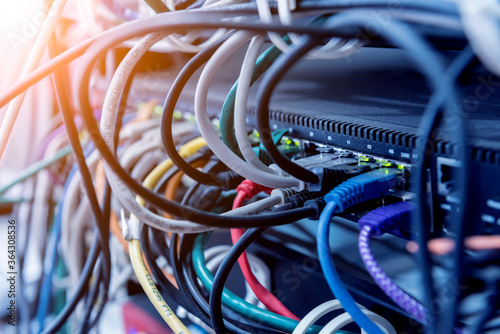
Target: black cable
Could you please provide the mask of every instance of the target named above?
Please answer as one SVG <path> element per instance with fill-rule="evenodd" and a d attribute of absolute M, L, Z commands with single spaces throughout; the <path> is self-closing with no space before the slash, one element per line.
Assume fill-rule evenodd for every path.
<path fill-rule="evenodd" d="M 182 91 L 189 80 L 192 76 L 203 64 L 207 62 L 224 41 L 226 41 L 233 33 L 229 33 L 198 53 L 190 59 L 177 76 L 170 89 L 165 100 L 160 122 L 160 130 L 162 142 L 167 154 L 174 164 L 180 168 L 184 173 L 199 183 L 208 184 L 218 184 L 216 176 L 198 170 L 185 161 L 179 154 L 175 146 L 173 135 L 171 130 L 173 122 L 173 116 L 176 105 Z"/>
<path fill-rule="evenodd" d="M 224 323 L 221 304 L 222 297 L 224 286 L 232 268 L 236 263 L 240 256 L 252 242 L 258 238 L 268 227 L 262 227 L 260 228 L 254 228 L 247 230 L 234 246 L 230 250 L 218 269 L 215 276 L 210 294 L 209 304 L 210 310 L 210 317 L 213 328 L 216 334 L 226 334 L 226 327 Z"/>
<path fill-rule="evenodd" d="M 178 302 L 184 302 L 177 288 L 166 278 L 161 269 L 156 262 L 156 257 L 151 248 L 150 234 L 155 234 L 161 232 L 147 225 L 143 224 L 141 227 L 141 234 L 140 236 L 141 246 L 143 246 L 145 257 L 150 266 L 150 267 L 155 278 L 164 292 L 165 292 L 174 300 Z M 167 249 L 169 248 L 165 247 Z"/>
<path fill-rule="evenodd" d="M 174 274 L 179 290 L 182 295 L 182 300 L 187 302 L 190 304 L 195 305 L 198 313 L 198 318 L 209 325 L 208 313 L 199 305 L 201 301 L 191 294 L 186 282 L 181 275 L 182 275 L 182 264 L 180 261 L 178 251 L 178 242 L 183 238 L 175 233 L 171 235 L 170 241 L 169 254 L 170 263 L 173 269 Z"/>
<path fill-rule="evenodd" d="M 97 274 L 94 281 L 90 289 L 84 304 L 83 312 L 83 316 L 81 319 L 79 334 L 89 333 L 88 332 L 91 327 L 90 324 L 90 319 L 92 311 L 95 305 L 95 301 L 97 300 L 99 292 L 99 287 L 100 287 L 104 269 L 101 259 L 102 257 L 98 259 L 96 266 L 97 266 Z"/>
<path fill-rule="evenodd" d="M 127 173 L 117 160 L 107 145 L 101 134 L 95 119 L 88 111 L 92 110 L 89 103 L 88 88 L 88 84 L 92 67 L 101 52 L 92 52 L 89 56 L 90 60 L 82 74 L 81 80 L 79 81 L 80 87 L 78 91 L 80 106 L 80 110 L 85 124 L 90 134 L 92 139 L 104 160 L 113 171 L 123 182 L 132 191 L 157 208 L 165 211 L 175 216 L 184 218 L 194 222 L 217 227 L 243 227 L 270 226 L 278 224 L 287 224 L 300 219 L 305 218 L 314 213 L 314 210 L 307 208 L 302 208 L 283 212 L 253 216 L 222 216 L 180 205 L 176 202 L 170 201 L 148 189 L 144 187 Z"/>
<path fill-rule="evenodd" d="M 180 29 L 216 29 L 220 28 L 253 30 L 259 32 L 274 31 L 280 33 L 318 34 L 325 37 L 332 36 L 350 38 L 356 38 L 355 34 L 339 29 L 326 29 L 309 26 L 289 26 L 222 21 L 216 24 L 212 22 L 198 22 L 194 24 L 187 19 L 185 24 L 180 23 L 175 25 Z M 6 91 L 0 100 L 0 106 L 4 106 L 9 101 L 59 68 L 66 66 L 73 61 L 75 57 L 81 56 L 89 47 L 91 43 L 98 40 L 102 42 L 100 38 L 95 37 L 65 52 L 52 61 L 45 65 L 41 71 L 26 76 L 25 80 L 19 82 Z M 300 6 L 309 10 L 323 9 L 340 10 L 359 7 L 366 9 L 385 7 L 391 2 L 383 1 L 372 4 L 364 1 L 359 2 L 349 1 L 350 5 L 341 4 L 337 1 L 301 1 Z M 103 47 L 110 47 L 131 38 L 156 31 L 146 23 L 147 18 L 130 22 L 126 26 L 133 29 L 143 27 L 132 33 L 122 33 L 118 39 L 111 35 L 115 29 L 123 29 L 124 26 L 112 29 L 101 36 L 108 43 Z M 229 14 L 239 15 L 250 14 L 257 14 L 257 6 L 253 3 L 240 4 L 207 10 L 199 10 L 208 16 L 212 15 Z M 420 9 L 420 2 L 410 1 L 405 1 L 398 4 L 403 8 L 413 8 L 426 13 L 426 6 L 435 6 L 439 4 L 442 8 L 443 2 L 429 1 Z M 183 11 L 158 14 L 166 21 L 183 20 L 194 11 Z M 455 5 L 450 3 L 441 11 L 437 10 L 448 18 L 453 18 L 458 20 L 457 9 Z M 452 37 L 465 41 L 465 36 L 461 33 Z M 417 13 L 416 19 L 422 18 L 422 13 Z M 165 29 L 174 29 L 169 26 Z"/>
<path fill-rule="evenodd" d="M 208 298 L 208 294 L 203 294 L 198 282 L 192 266 L 190 253 L 197 235 L 193 234 L 188 234 L 178 239 L 180 244 L 179 251 L 173 249 L 171 254 L 174 254 L 174 271 L 180 275 L 178 279 L 182 281 L 185 292 L 197 302 L 200 308 L 204 311 L 205 316 L 205 320 L 210 327 L 210 320 L 208 316 L 209 309 Z M 247 334 L 275 334 L 276 331 L 263 326 L 257 322 L 245 318 L 229 308 L 224 307 L 224 316 L 226 325 L 230 333 Z"/>
<path fill-rule="evenodd" d="M 42 334 L 56 333 L 68 319 L 88 289 L 88 284 L 100 252 L 98 234 L 96 231 L 91 247 L 81 274 L 76 285 L 75 291 L 64 307 L 61 311 L 42 332 Z"/>
<path fill-rule="evenodd" d="M 204 174 L 211 175 L 217 175 L 213 172 L 221 167 L 221 162 L 216 157 L 212 156 L 212 157 L 208 163 L 204 166 L 202 170 Z M 187 190 L 181 202 L 182 205 L 188 205 L 189 202 L 194 193 L 195 193 L 200 185 L 200 182 L 195 181 Z M 199 208 L 199 205 L 194 207 Z M 201 208 L 204 209 L 205 211 L 205 208 Z M 197 203 L 200 204 L 202 203 Z"/>
<path fill-rule="evenodd" d="M 221 216 L 184 206 L 168 200 L 163 197 L 144 187 L 134 179 L 124 169 L 117 160 L 106 144 L 99 131 L 98 127 L 94 118 L 86 112 L 82 112 L 82 116 L 93 141 L 100 152 L 103 158 L 110 167 L 125 184 L 134 192 L 156 207 L 173 215 L 206 225 L 220 227 L 242 227 L 269 226 L 276 225 L 277 222 L 281 224 L 287 224 L 300 219 L 305 218 L 314 213 L 314 210 L 307 208 L 303 208 L 292 210 L 285 212 L 274 213 L 256 216 Z M 80 101 L 85 105 L 88 101 L 84 102 L 88 92 L 84 84 L 80 90 Z M 84 106 L 81 110 L 88 110 Z"/>
<path fill-rule="evenodd" d="M 419 245 L 419 264 L 422 271 L 424 298 L 424 304 L 429 310 L 432 306 L 432 302 L 436 300 L 436 295 L 433 284 L 430 254 L 427 247 L 429 228 L 425 223 L 430 215 L 427 209 L 427 188 L 426 184 L 427 175 L 427 171 L 430 166 L 431 162 L 429 158 L 433 151 L 434 142 L 432 136 L 433 131 L 442 119 L 443 115 L 441 108 L 446 97 L 447 92 L 435 92 L 431 98 L 425 111 L 419 131 L 421 140 L 417 142 L 417 146 L 415 150 L 419 154 L 421 158 L 420 162 L 415 163 L 415 168 L 411 176 L 411 180 L 416 193 L 415 201 L 416 207 L 413 214 L 414 225 L 416 225 L 416 238 Z M 455 81 L 466 66 L 475 57 L 470 47 L 466 47 L 453 62 L 448 69 L 446 75 L 450 84 Z M 458 231 L 456 242 L 454 271 L 457 276 L 453 274 L 449 277 L 454 281 L 457 281 L 450 286 L 456 286 L 459 282 L 462 270 L 461 266 L 457 266 L 461 261 L 463 254 L 463 223 L 458 222 L 461 231 Z M 448 331 L 453 327 L 456 311 L 456 301 L 452 301 L 452 306 L 448 308 L 444 317 L 450 319 L 444 327 L 449 326 Z M 464 188 L 469 173 L 466 153 L 462 153 L 464 159 L 462 167 L 462 172 L 459 176 Z M 428 327 L 431 331 L 436 331 L 436 333 L 445 333 L 433 328 L 433 324 L 435 317 L 431 315 L 431 321 Z M 459 144 L 466 146 L 462 137 L 466 135 L 459 132 Z M 461 198 L 462 214 L 466 214 L 464 202 L 465 198 Z M 460 195 L 467 196 L 463 191 Z"/>
<path fill-rule="evenodd" d="M 92 139 L 103 158 L 110 167 L 125 184 L 134 192 L 156 207 L 173 215 L 206 225 L 220 227 L 242 227 L 269 226 L 276 225 L 276 223 L 287 224 L 300 219 L 305 218 L 315 213 L 311 208 L 302 208 L 283 212 L 267 214 L 256 216 L 221 216 L 184 206 L 168 200 L 163 197 L 144 187 L 134 179 L 124 169 L 116 159 L 103 139 L 94 118 L 86 112 L 81 112 Z M 84 84 L 80 90 L 81 100 L 88 94 Z"/>
<path fill-rule="evenodd" d="M 58 102 L 60 111 L 63 117 L 63 121 L 73 153 L 75 159 L 82 179 L 82 184 L 88 198 L 92 215 L 94 220 L 104 258 L 105 274 L 105 280 L 109 276 L 110 270 L 109 233 L 107 234 L 106 224 L 103 220 L 103 216 L 99 204 L 89 169 L 86 163 L 76 127 L 71 110 L 73 109 L 70 101 L 63 85 L 63 76 L 60 69 L 53 74 L 53 80 L 56 98 Z"/>
<path fill-rule="evenodd" d="M 57 102 L 61 113 L 63 117 L 63 121 L 72 149 L 82 180 L 83 186 L 90 204 L 91 211 L 93 216 L 100 247 L 99 248 L 103 253 L 103 272 L 104 280 L 109 285 L 111 269 L 111 262 L 109 246 L 109 226 L 106 228 L 106 223 L 103 219 L 103 213 L 100 208 L 90 172 L 86 163 L 85 159 L 78 135 L 78 131 L 73 118 L 72 109 L 72 105 L 68 97 L 66 90 L 67 85 L 64 84 L 65 80 L 65 73 L 64 69 L 59 69 L 53 73 L 53 84 Z M 57 55 L 57 43 L 54 35 L 49 44 L 49 52 L 52 58 Z"/>
<path fill-rule="evenodd" d="M 99 291 L 101 295 L 100 299 L 96 301 L 98 302 L 96 311 L 93 319 L 90 319 L 87 329 L 90 330 L 96 325 L 99 320 L 102 313 L 107 302 L 110 284 L 111 275 L 109 274 L 106 281 L 105 279 L 102 285 L 102 287 Z M 109 222 L 111 217 L 111 197 L 112 191 L 108 182 L 106 181 L 104 186 L 103 207 L 103 214 L 105 222 Z M 107 236 L 110 233 L 109 224 L 105 224 Z M 95 284 L 96 288 L 99 288 L 100 285 Z M 100 282 L 97 279 L 96 282 Z"/>
<path fill-rule="evenodd" d="M 313 47 L 321 42 L 321 40 L 310 35 L 305 35 L 301 41 L 288 52 L 280 56 L 273 64 L 264 75 L 257 92 L 256 99 L 256 111 L 257 129 L 260 135 L 260 139 L 266 150 L 266 152 L 279 167 L 298 179 L 310 183 L 318 183 L 319 179 L 317 175 L 311 171 L 293 162 L 285 155 L 278 150 L 274 143 L 271 135 L 272 131 L 269 125 L 269 102 L 272 94 L 276 86 L 285 73 Z"/>
<path fill-rule="evenodd" d="M 172 177 L 180 171 L 178 167 L 174 165 L 161 177 L 154 189 L 157 194 L 163 192 L 167 184 Z M 210 150 L 203 151 L 201 150 L 186 158 L 186 162 L 192 164 L 204 160 L 208 159 L 212 154 Z"/>

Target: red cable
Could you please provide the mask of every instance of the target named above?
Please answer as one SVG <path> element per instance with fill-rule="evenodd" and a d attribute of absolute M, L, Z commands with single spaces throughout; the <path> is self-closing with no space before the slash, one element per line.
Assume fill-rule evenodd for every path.
<path fill-rule="evenodd" d="M 253 273 L 247 257 L 246 252 L 243 252 L 238 261 L 240 267 L 246 280 L 258 299 L 271 311 L 280 315 L 297 320 L 301 320 L 289 310 L 270 292 L 259 282 Z M 247 186 L 249 181 L 245 179 L 238 188 L 238 192 L 233 204 L 233 209 L 240 208 L 243 204 L 245 199 L 250 199 L 256 194 L 255 191 L 260 190 L 264 190 L 257 187 L 252 187 L 253 192 L 247 187 L 242 187 L 247 189 L 242 189 L 241 185 L 246 182 Z M 244 233 L 244 229 L 237 229 L 233 228 L 231 231 L 231 237 L 234 245 Z"/>

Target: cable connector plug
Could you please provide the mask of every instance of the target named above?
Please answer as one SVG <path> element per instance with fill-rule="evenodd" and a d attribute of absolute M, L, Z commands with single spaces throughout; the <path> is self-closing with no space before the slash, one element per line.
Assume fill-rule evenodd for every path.
<path fill-rule="evenodd" d="M 318 192 L 311 192 L 307 190 L 304 190 L 289 197 L 285 199 L 285 204 L 289 204 L 288 203 L 292 204 L 293 208 L 296 208 L 303 207 L 306 202 L 317 198 L 321 196 L 322 194 Z"/>
<path fill-rule="evenodd" d="M 326 202 L 332 202 L 336 203 L 336 212 L 342 212 L 346 209 L 364 201 L 380 198 L 386 196 L 395 185 L 397 181 L 397 176 L 401 174 L 400 170 L 392 168 L 380 168 L 354 177 L 342 183 L 331 191 L 324 197 Z"/>
<path fill-rule="evenodd" d="M 367 164 L 363 165 L 343 165 L 333 166 L 328 168 L 322 167 L 314 167 L 309 169 L 319 177 L 319 183 L 308 183 L 307 188 L 309 191 L 326 193 L 331 190 L 336 186 L 345 181 L 353 177 L 366 172 L 370 171 L 376 167 L 379 167 L 375 164 Z"/>
<path fill-rule="evenodd" d="M 280 203 L 277 205 L 284 205 L 286 202 L 287 198 L 296 194 L 297 194 L 297 191 L 291 188 L 279 188 L 272 190 L 271 195 L 272 196 L 276 196 L 280 198 Z"/>
<path fill-rule="evenodd" d="M 413 203 L 404 201 L 375 209 L 362 217 L 358 222 L 360 229 L 362 229 L 366 226 L 371 226 L 371 234 L 374 236 L 380 236 L 397 228 L 403 228 L 408 227 L 411 213 L 414 208 Z"/>
<path fill-rule="evenodd" d="M 319 220 L 321 214 L 326 205 L 326 200 L 325 202 L 324 198 L 320 197 L 321 198 L 318 198 L 306 201 L 304 204 L 305 207 L 312 207 L 316 212 L 316 213 L 308 218 L 311 220 Z"/>
<path fill-rule="evenodd" d="M 141 224 L 139 220 L 135 215 L 131 214 L 130 218 L 128 220 L 125 216 L 125 213 L 123 209 L 121 209 L 120 214 L 120 219 L 122 231 L 123 238 L 127 241 L 134 240 L 140 240 L 140 230 Z"/>

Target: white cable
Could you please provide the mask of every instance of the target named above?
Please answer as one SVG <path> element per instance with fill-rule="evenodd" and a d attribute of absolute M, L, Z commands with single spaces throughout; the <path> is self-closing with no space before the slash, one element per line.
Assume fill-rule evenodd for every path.
<path fill-rule="evenodd" d="M 55 27 L 64 8 L 67 0 L 55 0 L 52 5 L 37 37 L 34 45 L 30 53 L 27 61 L 23 69 L 19 80 L 21 80 L 38 66 L 42 56 L 54 31 Z M 28 91 L 24 91 L 11 101 L 7 109 L 5 117 L 0 128 L 0 160 L 2 157 L 4 152 L 25 97 Z"/>
<path fill-rule="evenodd" d="M 325 325 L 319 334 L 332 334 L 336 333 L 345 326 L 355 321 L 349 313 L 346 312 L 336 317 Z M 362 312 L 366 314 L 368 318 L 374 322 L 385 334 L 398 334 L 394 328 L 391 323 L 384 318 L 377 314 L 366 309 L 362 309 Z M 360 333 L 367 334 L 367 332 L 362 329 Z"/>
<path fill-rule="evenodd" d="M 160 151 L 156 150 L 152 151 L 146 153 L 138 160 L 133 169 L 131 173 L 132 178 L 139 180 L 144 180 L 154 167 L 156 167 L 162 161 L 164 157 L 164 153 Z"/>
<path fill-rule="evenodd" d="M 210 45 L 223 36 L 227 31 L 224 29 L 218 29 L 212 36 L 202 43 L 195 45 L 191 44 L 200 36 L 201 31 L 189 31 L 187 35 L 183 36 L 176 34 L 171 34 L 164 39 L 168 42 L 179 51 L 187 53 L 197 53 Z M 215 0 L 208 0 L 203 3 L 202 8 L 208 6 L 213 7 L 228 4 L 230 4 L 234 1 L 230 0 L 226 2 L 221 3 Z M 166 4 L 170 11 L 175 11 L 175 4 L 172 0 L 168 0 Z"/>
<path fill-rule="evenodd" d="M 339 50 L 345 47 L 347 42 L 345 39 L 337 38 L 331 38 L 327 44 L 317 49 L 313 49 L 308 53 L 307 57 L 315 59 L 333 59 L 338 58 L 342 56 L 336 54 Z M 278 11 L 278 15 L 282 25 L 292 25 L 292 16 L 291 12 L 296 6 L 295 1 L 291 0 L 278 0 L 277 3 Z M 299 43 L 300 37 L 299 35 L 293 33 L 289 33 L 288 35 L 292 43 L 295 44 Z M 357 51 L 358 49 L 353 50 Z"/>
<path fill-rule="evenodd" d="M 143 38 L 140 42 L 129 51 L 116 70 L 105 98 L 101 117 L 100 128 L 104 139 L 109 148 L 114 151 L 114 126 L 117 104 L 118 106 L 119 93 L 125 84 L 133 68 L 143 54 L 147 52 L 151 46 L 161 39 L 166 33 L 152 33 Z M 171 219 L 153 213 L 146 208 L 138 204 L 135 197 L 129 189 L 115 173 L 105 164 L 105 172 L 107 176 L 109 184 L 112 189 L 115 196 L 121 204 L 141 221 L 160 230 L 171 232 L 184 233 L 198 233 L 215 229 L 190 222 Z"/>
<path fill-rule="evenodd" d="M 335 299 L 324 303 L 316 307 L 307 314 L 299 323 L 292 333 L 293 334 L 305 334 L 310 327 L 320 318 L 325 315 L 331 312 L 343 308 L 339 300 Z"/>
<path fill-rule="evenodd" d="M 243 216 L 244 215 L 253 215 L 258 214 L 276 205 L 283 204 L 279 196 L 270 196 L 263 199 L 238 208 L 232 210 L 227 212 L 227 214 Z"/>
<path fill-rule="evenodd" d="M 167 33 L 153 33 L 146 36 L 135 46 L 127 54 L 118 67 L 112 79 L 105 97 L 102 112 L 100 126 L 103 137 L 113 151 L 114 149 L 113 143 L 114 133 L 114 127 L 110 127 L 109 125 L 114 123 L 120 94 L 127 81 L 130 76 L 133 69 L 142 56 L 148 51 L 150 47 L 167 35 Z"/>
<path fill-rule="evenodd" d="M 151 151 L 159 150 L 162 148 L 161 144 L 161 140 L 157 134 L 158 134 L 159 129 L 157 128 L 149 131 L 153 131 L 156 135 L 154 139 L 148 136 L 137 140 L 127 147 L 120 152 L 119 157 L 120 163 L 124 166 L 132 166 L 136 164 L 140 159 L 143 155 Z"/>
<path fill-rule="evenodd" d="M 472 48 L 484 65 L 491 71 L 500 76 L 500 64 L 499 60 L 500 54 L 500 3 L 496 0 L 462 0 L 458 2 L 458 7 L 460 11 L 463 29 Z"/>
<path fill-rule="evenodd" d="M 270 168 L 260 161 L 260 160 L 254 151 L 249 140 L 247 132 L 246 116 L 248 95 L 254 68 L 257 59 L 259 55 L 260 49 L 265 41 L 265 35 L 261 34 L 262 35 L 255 36 L 250 43 L 241 68 L 235 99 L 234 115 L 235 133 L 238 145 L 243 156 L 248 163 L 254 167 L 264 172 L 275 174 L 275 170 Z"/>
<path fill-rule="evenodd" d="M 329 313 L 343 308 L 339 300 L 335 299 L 324 303 L 318 306 L 312 310 L 302 319 L 294 330 L 292 334 L 305 334 L 312 325 L 320 318 Z M 349 323 L 353 322 L 352 317 L 346 312 L 331 320 L 327 325 L 326 324 L 318 334 L 326 334 L 335 333 Z M 363 305 L 357 304 L 366 315 L 373 321 L 387 334 L 396 334 L 396 332 L 392 325 L 384 318 L 366 309 Z M 361 333 L 365 333 L 363 329 Z"/>
<path fill-rule="evenodd" d="M 355 52 L 365 44 L 365 42 L 361 40 L 351 40 L 346 43 L 344 39 L 332 38 L 327 44 L 319 48 L 309 51 L 305 58 L 320 59 L 336 59 L 348 56 Z M 287 25 L 292 25 L 291 11 L 292 9 L 288 0 L 278 1 L 278 13 L 282 24 Z M 268 0 L 256 0 L 259 16 L 262 22 L 267 23 L 273 23 L 273 19 Z M 290 48 L 288 44 L 284 42 L 281 36 L 275 32 L 268 32 L 268 36 L 273 44 L 284 53 L 288 52 Z M 290 34 L 289 36 L 293 44 L 297 43 L 300 37 L 295 34 Z"/>
<path fill-rule="evenodd" d="M 295 177 L 284 177 L 268 173 L 264 173 L 248 164 L 242 160 L 229 149 L 223 142 L 213 128 L 207 113 L 206 103 L 209 86 L 216 72 L 236 49 L 248 41 L 254 34 L 247 31 L 238 31 L 225 42 L 214 54 L 208 62 L 199 79 L 195 95 L 195 115 L 197 123 L 201 133 L 207 144 L 218 158 L 231 169 L 242 176 L 255 182 L 268 187 L 277 188 L 285 188 L 297 186 L 301 184 Z"/>
<path fill-rule="evenodd" d="M 134 196 L 123 182 L 112 171 L 106 163 L 105 170 L 110 185 L 118 201 L 129 211 L 133 213 L 141 221 L 149 225 L 164 231 L 184 233 L 197 233 L 214 229 L 213 227 L 209 227 L 185 221 L 169 219 L 154 213 L 138 204 Z M 137 44 L 126 56 L 119 66 L 113 78 L 105 100 L 101 118 L 101 132 L 106 143 L 111 150 L 114 150 L 114 144 L 113 140 L 114 132 L 114 123 L 118 94 L 125 83 L 133 66 L 138 60 L 140 55 L 145 53 L 157 40 L 162 37 L 158 34 L 150 34 L 144 38 L 142 42 Z M 239 208 L 237 213 L 244 214 L 248 214 L 248 208 Z M 281 177 L 288 181 L 294 179 Z M 226 214 L 233 214 L 233 212 L 229 212 Z"/>

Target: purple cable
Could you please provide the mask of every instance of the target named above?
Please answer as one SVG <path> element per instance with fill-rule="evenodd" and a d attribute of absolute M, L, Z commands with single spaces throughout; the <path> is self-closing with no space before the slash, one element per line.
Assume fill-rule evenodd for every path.
<path fill-rule="evenodd" d="M 413 318 L 423 324 L 427 324 L 426 315 L 426 311 L 423 305 L 405 292 L 389 278 L 376 261 L 370 247 L 370 237 L 377 235 L 381 235 L 403 223 L 407 222 L 413 205 L 406 202 L 402 202 L 382 207 L 373 211 L 361 218 L 359 222 L 361 229 L 358 241 L 359 252 L 367 270 L 377 284 L 386 294 L 393 301 Z"/>

